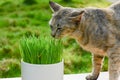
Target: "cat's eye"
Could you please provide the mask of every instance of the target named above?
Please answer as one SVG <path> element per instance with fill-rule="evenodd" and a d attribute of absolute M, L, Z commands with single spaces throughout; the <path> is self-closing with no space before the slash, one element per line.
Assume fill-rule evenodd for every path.
<path fill-rule="evenodd" d="M 57 28 L 58 27 L 61 25 L 57 24 Z"/>
<path fill-rule="evenodd" d="M 63 28 L 58 28 L 56 29 L 61 30 Z"/>
<path fill-rule="evenodd" d="M 57 31 L 61 31 L 63 29 L 59 27 L 58 29 L 57 27 Z"/>

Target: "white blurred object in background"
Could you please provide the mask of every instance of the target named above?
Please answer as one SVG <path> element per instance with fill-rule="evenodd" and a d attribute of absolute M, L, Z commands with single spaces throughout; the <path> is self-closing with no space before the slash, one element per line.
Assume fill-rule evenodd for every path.
<path fill-rule="evenodd" d="M 120 1 L 120 0 L 107 0 L 114 3 L 115 2 Z"/>

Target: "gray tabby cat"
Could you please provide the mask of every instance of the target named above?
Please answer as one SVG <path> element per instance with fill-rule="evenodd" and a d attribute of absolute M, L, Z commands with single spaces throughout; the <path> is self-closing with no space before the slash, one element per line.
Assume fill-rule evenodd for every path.
<path fill-rule="evenodd" d="M 83 49 L 84 49 L 91 52 L 93 56 L 93 67 L 92 74 L 86 77 L 86 80 L 97 80 L 98 76 L 99 76 L 102 65 L 102 64 L 104 57 L 104 56 L 108 56 L 109 60 L 109 80 L 120 80 L 119 78 L 120 70 L 120 2 L 118 2 L 114 4 L 107 8 L 76 8 L 64 7 L 56 3 L 50 1 L 50 6 L 53 12 L 53 13 L 52 17 L 49 23 L 52 31 L 52 36 L 56 38 L 60 38 L 64 36 L 69 36 L 77 41 Z"/>

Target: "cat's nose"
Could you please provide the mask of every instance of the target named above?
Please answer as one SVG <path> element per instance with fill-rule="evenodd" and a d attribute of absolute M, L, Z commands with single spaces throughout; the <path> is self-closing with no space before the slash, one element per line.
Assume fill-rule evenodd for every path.
<path fill-rule="evenodd" d="M 51 36 L 54 37 L 56 37 L 54 36 L 56 35 L 51 33 Z"/>

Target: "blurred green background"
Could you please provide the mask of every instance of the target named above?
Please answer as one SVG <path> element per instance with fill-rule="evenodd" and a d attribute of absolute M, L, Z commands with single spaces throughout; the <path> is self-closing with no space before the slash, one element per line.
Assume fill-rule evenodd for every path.
<path fill-rule="evenodd" d="M 22 36 L 31 36 L 29 35 L 35 34 L 36 36 L 43 35 L 50 36 L 50 29 L 48 23 L 51 17 L 52 12 L 49 7 L 49 0 L 0 0 L 0 78 L 11 77 L 19 77 L 20 75 L 20 62 L 21 58 L 19 48 L 19 40 L 20 40 Z M 91 58 L 92 57 L 90 53 L 85 51 L 77 44 L 75 40 L 69 38 L 65 38 L 63 39 L 64 51 L 64 58 L 65 68 L 64 73 L 67 74 L 80 73 L 84 73 L 91 72 L 92 67 Z M 92 7 L 90 6 L 99 7 L 106 7 L 112 4 L 104 0 L 52 0 L 62 5 L 72 7 L 81 7 L 79 8 L 86 7 Z M 105 60 L 104 65 L 102 70 L 105 71 L 107 71 L 107 58 L 105 58 Z"/>

